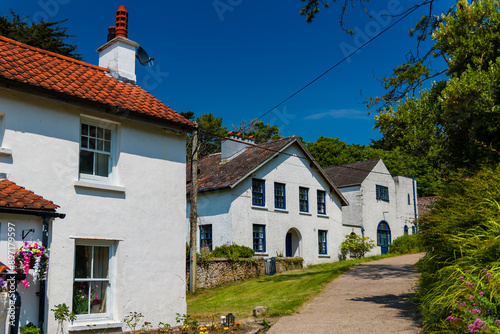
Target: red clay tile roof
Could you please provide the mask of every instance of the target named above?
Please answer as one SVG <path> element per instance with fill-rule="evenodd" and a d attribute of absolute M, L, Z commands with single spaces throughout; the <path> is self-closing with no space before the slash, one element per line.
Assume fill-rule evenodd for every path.
<path fill-rule="evenodd" d="M 335 166 L 332 166 L 323 168 L 325 172 L 335 185 L 340 188 L 349 186 L 360 185 L 365 179 L 381 159 L 372 159 L 370 160 L 357 162 Z"/>
<path fill-rule="evenodd" d="M 177 113 L 139 86 L 122 82 L 111 77 L 108 69 L 100 67 L 34 47 L 0 36 L 0 78 L 6 79 L 46 90 L 53 93 L 63 94 L 96 103 L 124 112 L 130 112 L 139 116 L 175 123 L 182 126 L 190 127 L 194 124 Z"/>
<path fill-rule="evenodd" d="M 17 185 L 13 182 L 5 179 L 0 181 L 0 207 L 16 208 L 23 209 L 50 210 L 54 210 L 59 207 L 51 201 L 46 200 L 40 196 L 35 194 L 31 191 Z"/>
<path fill-rule="evenodd" d="M 331 192 L 337 194 L 344 205 L 349 205 L 343 196 L 328 178 L 321 169 L 304 146 L 300 142 L 296 136 L 292 136 L 246 148 L 243 152 L 234 158 L 224 163 L 221 163 L 221 153 L 214 154 L 200 160 L 198 164 L 199 173 L 198 178 L 198 191 L 199 193 L 229 188 L 237 184 L 240 180 L 291 144 L 295 143 L 300 146 L 302 150 L 319 172 L 332 186 Z M 187 188 L 188 195 L 191 190 L 191 165 L 188 161 L 186 168 Z"/>

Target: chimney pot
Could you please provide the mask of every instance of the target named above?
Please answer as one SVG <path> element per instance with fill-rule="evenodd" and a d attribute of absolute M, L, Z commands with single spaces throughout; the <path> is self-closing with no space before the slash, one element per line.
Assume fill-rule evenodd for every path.
<path fill-rule="evenodd" d="M 119 36 L 127 38 L 128 34 L 128 14 L 127 10 L 125 6 L 121 5 L 118 9 L 116 13 L 116 23 L 115 36 L 117 37 Z"/>

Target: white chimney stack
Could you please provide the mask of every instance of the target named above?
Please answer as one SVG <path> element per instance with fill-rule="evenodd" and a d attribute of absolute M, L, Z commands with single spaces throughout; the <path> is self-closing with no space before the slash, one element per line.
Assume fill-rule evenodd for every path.
<path fill-rule="evenodd" d="M 109 69 L 113 77 L 119 80 L 135 84 L 136 82 L 135 68 L 136 54 L 136 48 L 139 47 L 139 44 L 127 38 L 128 32 L 128 14 L 125 6 L 119 6 L 116 16 L 116 27 L 109 27 L 108 42 L 97 50 L 99 54 L 99 66 Z"/>
<path fill-rule="evenodd" d="M 246 139 L 242 139 L 242 134 L 236 134 L 235 136 L 233 131 L 229 132 L 230 137 L 222 139 L 221 146 L 221 162 L 224 163 L 234 158 L 243 152 L 246 148 L 250 147 L 255 146 L 255 142 L 252 135 Z"/>

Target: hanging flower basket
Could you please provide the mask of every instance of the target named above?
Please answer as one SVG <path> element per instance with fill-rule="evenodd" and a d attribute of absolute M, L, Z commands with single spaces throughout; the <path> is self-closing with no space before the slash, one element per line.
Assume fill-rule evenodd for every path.
<path fill-rule="evenodd" d="M 19 273 L 28 274 L 30 269 L 34 269 L 32 275 L 35 283 L 40 280 L 45 280 L 47 272 L 48 266 L 48 252 L 45 247 L 40 244 L 36 242 L 31 243 L 25 242 L 21 248 L 16 250 L 15 255 L 15 267 L 13 268 L 14 272 Z M 21 281 L 25 289 L 30 286 L 29 282 L 26 279 Z"/>

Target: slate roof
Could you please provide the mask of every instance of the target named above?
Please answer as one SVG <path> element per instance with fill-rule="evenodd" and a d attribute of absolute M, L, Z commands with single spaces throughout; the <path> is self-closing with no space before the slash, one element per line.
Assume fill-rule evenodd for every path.
<path fill-rule="evenodd" d="M 183 117 L 139 86 L 123 82 L 111 77 L 108 69 L 97 66 L 34 47 L 0 36 L 0 80 L 23 85 L 53 95 L 96 104 L 108 111 L 123 114 L 129 113 L 142 118 L 174 124 L 183 127 L 191 128 L 194 124 Z"/>
<path fill-rule="evenodd" d="M 377 158 L 379 159 L 374 159 L 363 161 L 340 165 L 327 167 L 323 168 L 325 172 L 333 183 L 339 188 L 351 186 L 360 185 L 366 178 L 376 165 L 381 159 Z"/>
<path fill-rule="evenodd" d="M 292 136 L 246 148 L 243 152 L 234 158 L 224 163 L 221 163 L 221 153 L 211 155 L 202 159 L 198 163 L 198 168 L 199 172 L 198 179 L 198 193 L 232 188 L 242 180 L 289 146 L 295 143 L 301 148 L 304 153 L 311 161 L 311 168 L 315 169 L 330 183 L 331 187 L 330 192 L 337 194 L 340 197 L 342 205 L 348 205 L 347 201 L 327 176 L 296 136 Z M 188 161 L 186 168 L 187 188 L 188 195 L 191 190 L 191 165 Z"/>
<path fill-rule="evenodd" d="M 51 210 L 54 210 L 59 207 L 51 201 L 47 200 L 31 191 L 19 186 L 13 182 L 5 179 L 0 180 L 0 207 L 16 208 L 21 209 Z"/>

